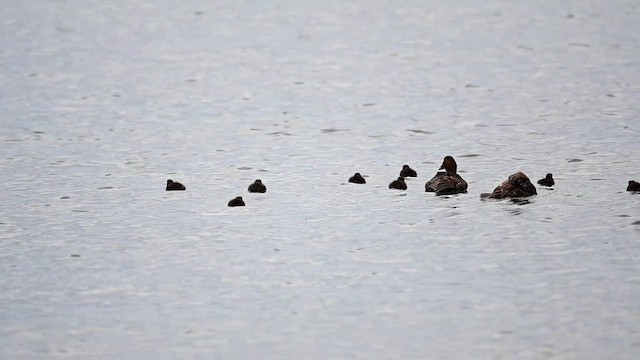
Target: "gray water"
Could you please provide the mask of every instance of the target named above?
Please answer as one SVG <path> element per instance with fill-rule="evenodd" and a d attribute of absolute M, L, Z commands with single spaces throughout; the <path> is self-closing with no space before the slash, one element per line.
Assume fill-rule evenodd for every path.
<path fill-rule="evenodd" d="M 636 1 L 455 2 L 423 1 L 159 1 L 5 1 L 0 9 L 0 181 L 0 359 L 637 359 L 640 355 L 640 195 L 624 191 L 629 179 L 639 180 L 640 15 Z M 557 183 L 523 204 L 479 199 L 515 171 L 523 171 L 535 181 L 552 171 Z M 447 154 L 456 157 L 460 174 L 469 182 L 469 193 L 439 198 L 422 188 Z M 419 172 L 404 192 L 386 188 L 406 163 Z M 258 177 L 268 186 L 267 194 L 248 194 L 245 188 Z M 185 183 L 186 192 L 164 192 L 167 178 Z M 356 170 L 368 177 L 366 186 L 346 183 Z M 246 208 L 227 208 L 227 200 L 243 195 Z"/>

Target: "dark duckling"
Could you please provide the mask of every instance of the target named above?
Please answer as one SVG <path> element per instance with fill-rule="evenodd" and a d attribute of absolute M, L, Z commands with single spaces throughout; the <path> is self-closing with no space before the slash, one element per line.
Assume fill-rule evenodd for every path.
<path fill-rule="evenodd" d="M 366 182 L 366 181 L 362 176 L 360 173 L 355 173 L 350 179 L 349 177 L 349 182 L 352 183 L 361 184 L 365 184 Z"/>
<path fill-rule="evenodd" d="M 241 196 L 239 196 L 229 201 L 228 206 L 231 207 L 241 206 L 245 206 L 245 204 Z"/>
<path fill-rule="evenodd" d="M 492 193 L 487 193 L 481 194 L 481 198 L 488 198 L 499 199 L 515 197 L 526 197 L 538 194 L 535 187 L 530 181 L 528 177 L 523 172 L 518 172 L 508 177 L 509 178 L 500 185 L 494 189 Z"/>
<path fill-rule="evenodd" d="M 248 187 L 248 191 L 254 193 L 265 193 L 266 191 L 266 187 L 262 182 L 260 179 L 256 179 L 254 183 L 253 183 Z"/>
<path fill-rule="evenodd" d="M 640 192 L 640 183 L 636 182 L 637 181 L 630 180 L 628 184 L 627 191 Z"/>
<path fill-rule="evenodd" d="M 403 165 L 403 167 L 399 175 L 406 178 L 407 177 L 417 177 L 417 172 L 409 167 L 408 165 Z"/>
<path fill-rule="evenodd" d="M 397 180 L 395 180 L 389 184 L 389 188 L 391 189 L 406 190 L 407 188 L 404 177 L 400 176 Z"/>
<path fill-rule="evenodd" d="M 169 179 L 167 180 L 166 191 L 182 191 L 186 190 L 186 187 L 182 184 L 178 182 L 174 182 L 173 180 Z"/>
<path fill-rule="evenodd" d="M 446 170 L 443 172 L 437 172 L 435 176 L 425 184 L 425 192 L 434 192 L 438 195 L 445 195 L 461 193 L 466 193 L 468 186 L 466 182 L 461 176 L 457 174 L 457 164 L 455 160 L 452 156 L 446 156 L 439 170 Z"/>
<path fill-rule="evenodd" d="M 539 180 L 536 182 L 540 185 L 550 187 L 554 185 L 555 183 L 553 177 L 551 173 L 547 173 L 545 178 Z"/>

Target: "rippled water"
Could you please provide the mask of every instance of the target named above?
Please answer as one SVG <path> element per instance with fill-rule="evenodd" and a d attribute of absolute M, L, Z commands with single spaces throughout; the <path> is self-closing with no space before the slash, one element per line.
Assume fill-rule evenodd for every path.
<path fill-rule="evenodd" d="M 628 179 L 640 180 L 638 101 L 640 86 L 640 22 L 635 1 L 549 3 L 398 1 L 350 2 L 250 1 L 245 3 L 146 1 L 111 2 L 21 1 L 0 8 L 0 107 L 0 179 L 3 184 L 0 219 L 0 358 L 225 359 L 637 359 L 640 355 L 640 195 L 624 192 Z M 479 197 L 519 169 L 535 180 L 552 171 L 557 184 L 522 205 L 508 201 L 481 201 Z M 437 198 L 423 188 L 446 154 L 455 156 L 462 176 L 469 182 L 469 194 Z M 419 171 L 406 192 L 386 189 L 405 163 Z M 246 187 L 258 177 L 269 187 L 266 194 L 246 194 Z M 168 177 L 186 184 L 187 192 L 164 192 Z M 227 208 L 226 202 L 239 194 L 245 198 L 246 208 Z M 356 170 L 368 178 L 365 186 L 345 182 Z"/>

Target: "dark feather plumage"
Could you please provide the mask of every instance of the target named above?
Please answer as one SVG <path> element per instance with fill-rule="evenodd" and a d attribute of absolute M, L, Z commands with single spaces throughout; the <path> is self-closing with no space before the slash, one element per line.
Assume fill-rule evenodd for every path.
<path fill-rule="evenodd" d="M 510 176 L 500 185 L 494 189 L 494 191 L 487 197 L 498 199 L 514 197 L 526 197 L 538 194 L 535 187 L 530 181 L 528 177 L 523 172 L 518 172 Z"/>
<path fill-rule="evenodd" d="M 434 192 L 438 195 L 447 195 L 461 193 L 466 193 L 468 186 L 466 182 L 461 176 L 457 174 L 457 165 L 453 157 L 449 156 L 446 156 L 440 168 L 447 170 L 443 172 L 437 172 L 435 176 L 425 184 L 425 192 Z"/>

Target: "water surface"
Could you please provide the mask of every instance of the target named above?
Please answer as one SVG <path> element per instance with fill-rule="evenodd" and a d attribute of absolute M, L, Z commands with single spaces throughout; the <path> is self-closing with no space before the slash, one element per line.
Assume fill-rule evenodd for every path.
<path fill-rule="evenodd" d="M 49 2 L 21 1 L 1 8 L 0 178 L 3 184 L 0 218 L 0 357 L 14 359 L 161 359 L 168 358 L 275 359 L 635 359 L 640 356 L 639 195 L 625 192 L 628 179 L 640 180 L 638 107 L 640 56 L 638 9 L 633 1 L 527 4 L 498 1 L 423 2 L 253 1 L 243 3 L 147 1 L 115 2 Z M 535 181 L 551 171 L 558 184 L 524 203 L 479 199 L 515 171 L 523 171 Z M 470 193 L 438 198 L 423 189 L 446 155 L 455 156 Z M 405 192 L 386 189 L 405 163 L 418 171 Z M 245 188 L 259 177 L 268 186 L 267 194 L 248 194 Z M 164 192 L 167 178 L 185 183 L 186 192 Z M 366 186 L 346 183 L 355 171 L 367 176 Z M 243 195 L 246 208 L 227 208 L 228 199 Z"/>

